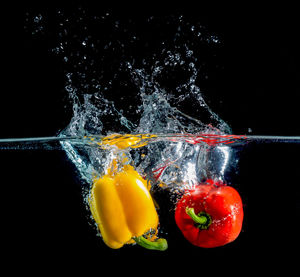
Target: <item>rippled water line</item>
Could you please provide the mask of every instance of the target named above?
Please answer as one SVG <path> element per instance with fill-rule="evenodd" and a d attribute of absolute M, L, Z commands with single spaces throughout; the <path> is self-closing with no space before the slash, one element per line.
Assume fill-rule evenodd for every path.
<path fill-rule="evenodd" d="M 273 142 L 284 142 L 291 143 L 296 142 L 294 143 L 300 142 L 300 136 L 279 136 L 257 135 L 215 135 L 216 138 L 224 138 L 234 136 L 231 138 L 239 140 L 239 139 L 244 140 L 257 140 Z M 4 138 L 0 139 L 0 143 L 28 142 L 41 143 L 45 142 L 54 141 L 64 141 L 68 140 L 75 141 L 80 141 L 87 140 L 87 137 L 72 136 L 58 137 L 55 136 L 51 137 L 42 137 L 20 138 Z M 154 134 L 158 136 L 151 139 L 164 138 L 168 139 L 175 138 L 196 138 L 209 136 L 211 134 Z M 100 136 L 92 135 L 88 137 L 93 139 L 100 140 L 106 136 Z M 139 135 L 147 135 L 145 134 L 137 134 Z M 130 134 L 126 134 L 127 137 Z M 135 136 L 136 134 L 131 134 Z"/>
<path fill-rule="evenodd" d="M 144 139 L 143 141 L 151 142 L 155 142 L 161 139 L 164 140 L 168 140 L 176 142 L 183 141 L 193 144 L 206 143 L 210 145 L 219 144 L 234 145 L 247 142 L 270 143 L 300 143 L 300 136 L 276 136 L 254 135 L 225 135 L 205 134 L 201 135 L 197 134 L 156 134 L 156 137 Z M 33 149 L 37 148 L 38 149 L 43 148 L 43 143 L 45 149 L 50 150 L 60 149 L 60 145 L 54 146 L 51 142 L 56 142 L 69 141 L 73 144 L 85 146 L 99 146 L 100 141 L 106 136 L 100 136 L 93 135 L 88 137 L 73 136 L 55 137 L 57 136 L 49 137 L 14 138 L 6 138 L 0 139 L 0 150 L 12 150 Z M 125 138 L 128 138 L 129 134 L 125 134 Z M 135 136 L 137 135 L 133 134 L 131 135 Z"/>

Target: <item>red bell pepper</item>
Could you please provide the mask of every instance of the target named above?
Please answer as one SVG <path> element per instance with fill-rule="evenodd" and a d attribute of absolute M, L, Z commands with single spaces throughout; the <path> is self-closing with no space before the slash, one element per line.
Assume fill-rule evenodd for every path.
<path fill-rule="evenodd" d="M 175 211 L 175 220 L 177 225 L 186 239 L 194 245 L 200 247 L 209 248 L 221 246 L 231 242 L 237 238 L 242 228 L 243 216 L 243 209 L 241 197 L 237 191 L 232 186 L 227 186 L 220 181 L 216 182 L 212 180 L 207 180 L 206 183 L 200 184 L 196 186 L 192 189 L 186 190 L 182 198 L 177 203 Z"/>

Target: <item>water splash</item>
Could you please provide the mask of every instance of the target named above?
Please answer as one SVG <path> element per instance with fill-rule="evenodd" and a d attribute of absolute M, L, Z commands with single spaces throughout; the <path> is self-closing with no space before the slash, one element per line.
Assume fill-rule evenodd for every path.
<path fill-rule="evenodd" d="M 145 69 L 136 69 L 128 62 L 127 68 L 133 81 L 138 88 L 141 105 L 136 109 L 140 119 L 136 124 L 127 119 L 122 112 L 115 107 L 114 102 L 107 100 L 101 92 L 93 95 L 83 95 L 83 103 L 79 101 L 75 89 L 70 89 L 70 83 L 67 87 L 74 102 L 74 114 L 70 123 L 60 135 L 73 136 L 106 135 L 114 133 L 124 134 L 129 133 L 136 134 L 141 133 L 148 134 L 169 134 L 202 133 L 210 135 L 205 144 L 200 144 L 200 138 L 192 143 L 188 140 L 182 141 L 166 139 L 158 141 L 136 149 L 126 149 L 126 155 L 135 165 L 138 171 L 154 183 L 158 181 L 171 190 L 175 190 L 183 186 L 193 186 L 201 180 L 210 177 L 220 177 L 220 175 L 211 176 L 212 172 L 223 176 L 230 152 L 229 148 L 207 151 L 214 143 L 213 133 L 217 136 L 228 133 L 230 129 L 228 125 L 215 114 L 208 106 L 202 97 L 200 90 L 195 84 L 195 76 L 197 72 L 191 64 L 189 66 L 193 68 L 191 75 L 187 82 L 179 85 L 180 89 L 185 88 L 185 93 L 178 96 L 171 95 L 162 88 L 156 78 L 160 77 L 160 73 L 165 67 L 155 67 L 151 74 L 147 74 Z M 112 151 L 94 148 L 87 149 L 63 140 L 62 144 L 72 162 L 76 165 L 82 178 L 90 184 L 95 174 L 100 175 L 104 174 L 114 155 Z M 200 110 L 203 118 L 194 118 L 182 112 L 169 103 L 178 99 L 182 102 L 188 99 L 197 102 L 199 112 Z M 218 158 L 218 163 L 222 163 L 218 171 L 213 171 L 212 158 L 217 152 Z M 154 173 L 163 167 L 158 176 Z M 187 88 L 191 90 L 186 93 Z"/>
<path fill-rule="evenodd" d="M 66 84 L 65 88 L 73 114 L 67 127 L 60 132 L 60 136 L 81 136 L 120 134 L 171 134 L 199 133 L 221 135 L 231 133 L 230 127 L 208 105 L 200 88 L 210 77 L 207 64 L 212 61 L 216 61 L 217 54 L 222 46 L 222 38 L 198 22 L 188 22 L 184 16 L 170 16 L 165 18 L 162 26 L 161 18 L 152 16 L 136 20 L 146 21 L 145 28 L 140 30 L 137 23 L 125 18 L 117 18 L 110 13 L 97 14 L 81 7 L 71 11 L 57 9 L 55 14 L 56 42 L 50 50 L 51 54 L 61 57 L 64 67 Z M 168 187 L 175 187 L 182 183 L 192 185 L 211 174 L 217 178 L 225 173 L 226 165 L 231 149 L 227 148 L 219 149 L 208 144 L 192 144 L 185 141 L 161 140 L 139 148 L 123 150 L 139 171 L 153 180 L 158 179 Z M 75 164 L 82 178 L 89 186 L 95 174 L 100 175 L 104 173 L 114 154 L 106 149 L 82 146 L 70 141 L 62 141 L 61 144 L 71 161 Z M 40 22 L 44 34 L 50 21 L 45 14 L 37 14 L 39 20 L 34 21 L 33 27 L 38 31 Z M 218 156 L 221 164 L 218 170 L 213 170 L 212 161 Z M 151 39 L 150 28 L 157 36 L 156 40 Z M 159 178 L 154 174 L 160 168 L 164 168 L 160 172 Z M 168 31 L 162 32 L 162 28 L 167 27 Z M 104 28 L 111 32 L 103 32 Z"/>

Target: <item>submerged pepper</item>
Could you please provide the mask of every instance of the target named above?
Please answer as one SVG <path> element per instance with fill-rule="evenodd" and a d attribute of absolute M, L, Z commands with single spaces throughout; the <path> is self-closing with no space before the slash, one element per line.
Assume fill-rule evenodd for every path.
<path fill-rule="evenodd" d="M 92 188 L 89 203 L 93 218 L 95 219 L 105 244 L 111 248 L 116 249 L 120 248 L 125 244 L 136 243 L 148 249 L 163 250 L 167 250 L 167 241 L 164 239 L 157 239 L 156 234 L 159 221 L 157 213 L 147 183 L 131 165 L 124 165 L 122 171 L 116 172 L 114 167 L 105 175 L 101 178 L 95 181 Z M 154 232 L 154 236 L 149 235 Z"/>
<path fill-rule="evenodd" d="M 226 185 L 220 181 L 214 182 L 216 181 L 208 179 L 205 183 L 197 185 L 193 188 L 186 191 L 182 197 L 177 203 L 175 211 L 175 220 L 177 225 L 186 239 L 194 245 L 199 247 L 210 248 L 222 246 L 235 240 L 241 232 L 243 220 L 243 207 L 242 200 L 238 192 L 232 187 Z"/>

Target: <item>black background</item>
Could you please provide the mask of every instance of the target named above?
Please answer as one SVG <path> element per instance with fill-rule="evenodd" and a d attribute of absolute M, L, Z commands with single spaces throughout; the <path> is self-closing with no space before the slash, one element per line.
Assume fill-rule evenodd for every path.
<path fill-rule="evenodd" d="M 59 151 L 0 151 L 3 207 L 4 214 L 13 222 L 8 230 L 12 236 L 8 236 L 12 260 L 25 261 L 21 268 L 35 269 L 38 265 L 45 269 L 88 270 L 93 269 L 99 273 L 108 268 L 113 272 L 134 271 L 143 266 L 143 272 L 167 272 L 171 269 L 200 272 L 205 270 L 212 271 L 219 267 L 231 271 L 236 271 L 238 266 L 269 268 L 273 265 L 284 268 L 291 268 L 294 255 L 297 251 L 299 218 L 299 166 L 300 144 L 272 144 L 266 145 L 249 145 L 242 150 L 238 167 L 239 175 L 234 177 L 244 203 L 245 215 L 243 231 L 236 241 L 226 246 L 214 249 L 200 249 L 189 244 L 182 237 L 171 216 L 164 219 L 169 228 L 169 249 L 165 252 L 151 252 L 137 247 L 125 247 L 119 250 L 112 250 L 106 247 L 89 224 L 81 195 L 80 182 L 64 153 Z M 247 134 L 250 127 L 256 135 L 300 135 L 298 97 L 300 90 L 298 27 L 299 22 L 290 10 L 279 13 L 252 13 L 247 15 L 242 13 L 222 14 L 210 13 L 192 14 L 179 11 L 159 15 L 155 12 L 134 13 L 129 11 L 122 13 L 113 9 L 101 8 L 99 14 L 109 13 L 116 18 L 128 18 L 137 23 L 130 26 L 139 34 L 146 30 L 145 35 L 134 51 L 137 59 L 154 50 L 159 40 L 170 33 L 172 26 L 164 26 L 164 17 L 183 15 L 187 22 L 200 22 L 222 39 L 222 45 L 216 50 L 217 58 L 202 58 L 209 64 L 204 70 L 210 78 L 199 78 L 199 85 L 212 109 L 231 126 L 235 134 Z M 20 16 L 20 23 L 13 27 L 6 19 L 8 34 L 2 33 L 2 67 L 5 71 L 1 75 L 2 90 L 0 104 L 0 116 L 1 120 L 0 137 L 52 136 L 67 125 L 70 118 L 70 108 L 66 106 L 65 89 L 65 68 L 60 56 L 49 53 L 49 48 L 55 47 L 55 30 L 50 27 L 45 33 L 33 35 L 27 30 L 31 28 L 25 21 L 26 17 L 40 13 L 55 21 L 56 8 L 35 7 L 25 7 Z M 103 68 L 107 69 L 107 80 L 121 59 L 122 55 L 114 57 L 113 61 L 104 60 Z M 153 14 L 159 25 L 149 27 L 144 20 Z M 111 31 L 109 24 L 102 35 L 108 39 Z M 119 95 L 109 95 L 118 102 Z M 209 57 L 210 51 L 204 51 Z"/>

